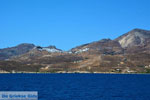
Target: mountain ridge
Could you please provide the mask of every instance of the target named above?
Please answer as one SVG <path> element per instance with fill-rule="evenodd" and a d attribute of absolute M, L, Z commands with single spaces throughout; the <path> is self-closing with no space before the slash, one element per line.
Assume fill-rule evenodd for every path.
<path fill-rule="evenodd" d="M 22 44 L 14 47 L 2 49 L 0 49 L 0 70 L 8 72 L 12 72 L 12 70 L 16 71 L 17 72 L 58 72 L 56 73 L 63 72 L 76 72 L 105 73 L 145 73 L 150 72 L 150 31 L 141 29 L 134 29 L 124 34 L 113 40 L 109 39 L 103 39 L 89 43 L 78 46 L 73 48 L 68 51 L 64 51 L 55 47 L 56 46 L 50 46 L 46 47 L 36 46 L 33 44 Z M 12 55 L 12 51 L 16 52 Z M 8 55 L 7 53 L 8 50 Z"/>
<path fill-rule="evenodd" d="M 146 38 L 150 38 L 150 31 L 136 28 L 137 29 L 134 29 L 126 33 L 115 39 L 115 40 L 119 42 L 123 48 L 130 47 L 135 45 L 139 45 L 143 43 L 143 41 L 144 43 Z"/>

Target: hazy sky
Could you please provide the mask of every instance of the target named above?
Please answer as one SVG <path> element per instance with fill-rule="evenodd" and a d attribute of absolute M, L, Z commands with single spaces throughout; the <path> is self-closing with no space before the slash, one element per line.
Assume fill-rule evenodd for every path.
<path fill-rule="evenodd" d="M 21 43 L 33 43 L 37 45 L 45 46 L 54 45 L 60 49 L 67 50 L 75 46 L 86 43 L 99 40 L 103 38 L 109 38 L 113 39 L 121 35 L 126 32 L 135 28 L 140 28 L 150 30 L 150 0 L 0 0 L 0 48 L 11 47 L 9 46 L 14 46 Z"/>

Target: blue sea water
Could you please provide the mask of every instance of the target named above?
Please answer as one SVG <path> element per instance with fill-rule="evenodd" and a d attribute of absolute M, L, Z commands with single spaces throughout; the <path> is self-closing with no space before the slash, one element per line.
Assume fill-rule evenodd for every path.
<path fill-rule="evenodd" d="M 150 100 L 150 75 L 142 74 L 92 74 L 0 74 L 0 91 L 38 91 L 39 99 L 40 100 Z"/>

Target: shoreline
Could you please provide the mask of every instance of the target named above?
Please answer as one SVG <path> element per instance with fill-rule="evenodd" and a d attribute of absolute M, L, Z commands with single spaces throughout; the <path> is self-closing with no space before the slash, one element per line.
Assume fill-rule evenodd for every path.
<path fill-rule="evenodd" d="M 91 72 L 87 73 L 69 73 L 71 72 L 67 73 L 51 73 L 49 72 L 45 73 L 37 72 L 39 73 L 33 72 L 19 73 L 20 72 L 16 73 L 0 73 L 1 74 L 114 74 L 127 75 L 150 75 L 150 73 L 114 73 L 102 72 L 90 73 Z"/>

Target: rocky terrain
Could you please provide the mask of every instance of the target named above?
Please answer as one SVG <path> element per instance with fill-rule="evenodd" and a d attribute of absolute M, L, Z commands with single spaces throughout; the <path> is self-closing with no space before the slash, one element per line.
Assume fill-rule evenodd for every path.
<path fill-rule="evenodd" d="M 5 60 L 14 56 L 20 55 L 28 52 L 36 46 L 33 44 L 29 44 L 23 43 L 25 44 L 21 44 L 17 46 L 8 48 L 0 49 L 0 60 Z"/>
<path fill-rule="evenodd" d="M 68 51 L 64 51 L 55 47 L 56 46 L 50 46 L 46 47 L 36 46 L 32 44 L 21 44 L 15 47 L 0 49 L 0 72 L 4 73 L 11 72 L 18 72 L 22 73 L 27 72 L 35 72 L 62 73 L 150 73 L 150 31 L 146 30 L 138 29 L 134 29 L 117 38 L 113 40 L 109 39 L 104 39 L 90 43 L 75 47 Z"/>

